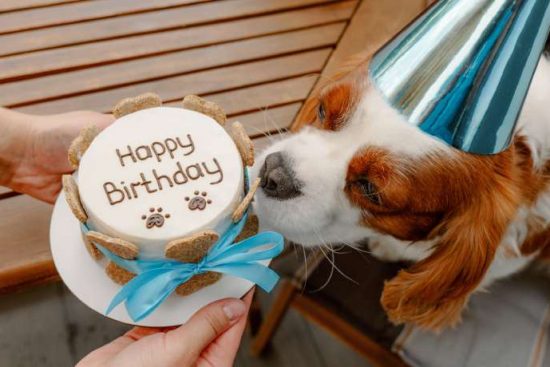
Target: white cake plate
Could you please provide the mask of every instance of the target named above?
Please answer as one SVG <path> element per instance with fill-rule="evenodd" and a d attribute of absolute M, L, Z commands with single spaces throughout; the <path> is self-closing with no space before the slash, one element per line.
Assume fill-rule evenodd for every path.
<path fill-rule="evenodd" d="M 110 314 L 106 316 L 105 311 L 116 293 L 120 290 L 121 286 L 113 282 L 105 273 L 105 260 L 99 261 L 93 260 L 85 248 L 81 234 L 80 223 L 73 215 L 62 191 L 57 200 L 53 211 L 50 229 L 50 241 L 53 258 L 56 268 L 64 282 L 73 294 L 86 305 L 97 312 L 114 320 L 133 325 L 153 327 L 163 327 L 179 325 L 187 321 L 197 310 L 214 301 L 225 298 L 241 298 L 253 287 L 253 283 L 243 279 L 227 275 L 223 275 L 219 281 L 188 296 L 183 297 L 174 294 L 170 296 L 153 312 L 148 317 L 136 323 L 129 317 L 123 304 L 116 307 Z M 262 264 L 268 265 L 270 261 L 261 261 Z"/>

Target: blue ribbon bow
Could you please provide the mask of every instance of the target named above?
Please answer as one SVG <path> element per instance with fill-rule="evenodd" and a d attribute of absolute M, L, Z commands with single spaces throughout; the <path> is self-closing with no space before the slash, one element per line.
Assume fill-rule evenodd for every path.
<path fill-rule="evenodd" d="M 136 275 L 132 280 L 123 286 L 113 299 L 107 309 L 106 314 L 110 313 L 115 307 L 124 302 L 127 311 L 134 323 L 141 320 L 150 314 L 181 284 L 187 281 L 195 275 L 211 271 L 239 277 L 251 281 L 269 293 L 278 282 L 279 276 L 267 266 L 262 265 L 257 261 L 272 259 L 281 253 L 284 247 L 284 239 L 278 232 L 262 232 L 235 244 L 232 243 L 244 227 L 248 214 L 245 214 L 239 222 L 233 224 L 211 248 L 203 259 L 197 263 L 186 263 L 175 260 L 167 259 L 152 260 L 146 259 L 126 260 L 112 253 L 102 246 L 95 244 L 105 257 L 116 264 Z M 84 232 L 89 231 L 88 227 L 83 225 Z"/>

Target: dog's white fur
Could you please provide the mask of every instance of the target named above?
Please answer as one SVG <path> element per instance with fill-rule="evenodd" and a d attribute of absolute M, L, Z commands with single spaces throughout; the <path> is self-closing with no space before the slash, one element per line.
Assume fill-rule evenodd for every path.
<path fill-rule="evenodd" d="M 365 92 L 348 124 L 341 130 L 336 132 L 307 128 L 271 145 L 259 158 L 252 174 L 257 174 L 259 168 L 268 154 L 279 151 L 284 152 L 290 158 L 292 167 L 298 178 L 303 184 L 302 195 L 290 200 L 280 201 L 268 197 L 259 189 L 255 207 L 263 226 L 279 231 L 292 241 L 308 246 L 341 243 L 353 244 L 368 237 L 373 255 L 385 260 L 409 260 L 416 261 L 426 258 L 430 253 L 433 242 L 416 243 L 412 246 L 363 226 L 361 222 L 361 210 L 351 205 L 344 193 L 345 178 L 349 162 L 355 153 L 364 147 L 373 146 L 383 147 L 407 157 L 419 157 L 435 151 L 453 154 L 453 150 L 434 138 L 423 133 L 417 128 L 402 121 L 400 116 L 384 102 L 372 88 L 365 87 Z M 550 115 L 547 111 L 550 100 L 550 61 L 542 58 L 536 73 L 517 127 L 517 133 L 525 136 L 532 150 L 535 164 L 538 168 L 550 157 Z M 550 223 L 550 190 L 540 195 L 534 206 L 521 208 L 505 234 L 495 259 L 481 286 L 487 285 L 493 280 L 517 272 L 528 264 L 534 256 L 522 257 L 519 248 L 528 235 L 527 218 L 533 212 Z"/>

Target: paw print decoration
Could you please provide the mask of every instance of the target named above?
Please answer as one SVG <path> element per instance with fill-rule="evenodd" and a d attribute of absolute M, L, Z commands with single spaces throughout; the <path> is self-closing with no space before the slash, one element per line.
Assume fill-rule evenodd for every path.
<path fill-rule="evenodd" d="M 201 211 L 205 209 L 207 205 L 212 203 L 211 199 L 207 199 L 207 192 L 204 192 L 200 193 L 199 191 L 195 191 L 194 194 L 195 196 L 191 198 L 189 197 L 185 197 L 185 199 L 188 203 L 188 208 L 191 210 L 201 210 Z"/>
<path fill-rule="evenodd" d="M 160 207 L 156 209 L 154 208 L 150 208 L 149 211 L 150 214 L 146 215 L 142 215 L 141 220 L 145 220 L 145 224 L 148 229 L 150 229 L 156 227 L 162 227 L 164 224 L 166 219 L 170 218 L 170 214 L 166 213 L 167 214 L 163 214 L 163 209 Z"/>

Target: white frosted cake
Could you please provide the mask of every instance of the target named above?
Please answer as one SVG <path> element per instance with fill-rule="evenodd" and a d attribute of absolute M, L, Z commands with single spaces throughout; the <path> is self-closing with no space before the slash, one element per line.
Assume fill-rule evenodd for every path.
<path fill-rule="evenodd" d="M 219 105 L 196 96 L 185 96 L 181 107 L 163 107 L 160 97 L 150 92 L 139 96 L 122 100 L 113 109 L 115 122 L 102 131 L 93 125 L 86 127 L 72 143 L 68 152 L 69 161 L 76 173 L 62 176 L 63 192 L 69 208 L 80 223 L 83 245 L 79 250 L 88 252 L 92 259 L 114 283 L 129 286 L 120 290 L 129 297 L 145 283 L 157 285 L 156 290 L 187 296 L 220 280 L 223 272 L 216 271 L 225 252 L 238 243 L 257 234 L 259 225 L 257 217 L 249 213 L 249 207 L 260 179 L 250 183 L 244 167 L 254 164 L 254 147 L 242 124 L 233 122 L 229 131 L 223 128 L 227 117 Z M 157 308 L 167 294 L 156 294 L 157 302 L 151 310 Z M 134 321 L 145 317 L 147 312 L 130 314 Z M 247 246 L 237 249 L 247 252 Z"/>
<path fill-rule="evenodd" d="M 139 247 L 139 255 L 143 258 L 164 258 L 166 244 L 176 239 L 186 237 L 201 230 L 211 230 L 222 234 L 231 223 L 231 215 L 244 196 L 244 171 L 242 158 L 234 142 L 223 127 L 212 118 L 201 113 L 180 108 L 166 107 L 154 107 L 131 113 L 121 117 L 97 136 L 81 157 L 76 179 L 81 203 L 87 215 L 87 226 L 92 230 L 131 242 Z"/>

